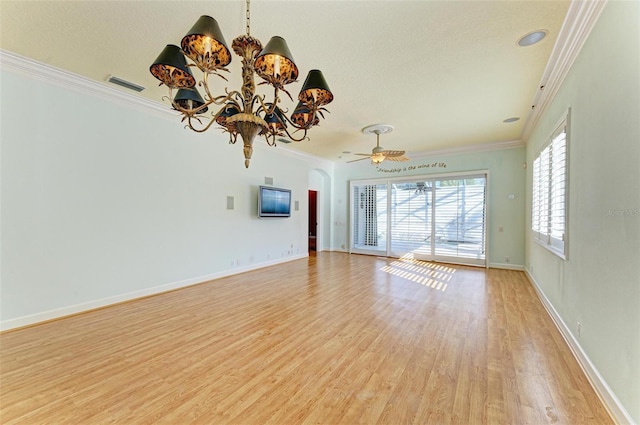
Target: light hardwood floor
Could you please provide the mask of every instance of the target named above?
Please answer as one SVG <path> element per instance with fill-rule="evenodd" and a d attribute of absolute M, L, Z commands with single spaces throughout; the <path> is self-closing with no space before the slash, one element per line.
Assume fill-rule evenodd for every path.
<path fill-rule="evenodd" d="M 5 424 L 190 424 L 384 424 L 609 424 L 611 420 L 522 272 L 483 269 L 422 262 L 323 252 L 306 259 L 266 268 L 0 335 L 0 423 Z"/>

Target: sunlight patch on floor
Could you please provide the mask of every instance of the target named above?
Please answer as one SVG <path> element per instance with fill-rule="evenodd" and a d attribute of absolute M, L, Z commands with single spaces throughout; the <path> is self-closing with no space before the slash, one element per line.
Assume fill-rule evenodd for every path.
<path fill-rule="evenodd" d="M 402 257 L 381 268 L 382 271 L 402 278 L 437 290 L 446 291 L 448 284 L 456 270 L 445 265 L 414 259 L 412 254 L 410 253 Z"/>

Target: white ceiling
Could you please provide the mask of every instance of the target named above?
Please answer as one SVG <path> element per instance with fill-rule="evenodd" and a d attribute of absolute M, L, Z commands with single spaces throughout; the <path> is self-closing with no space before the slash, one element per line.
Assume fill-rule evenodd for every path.
<path fill-rule="evenodd" d="M 381 137 L 381 145 L 387 149 L 406 149 L 409 156 L 435 150 L 472 148 L 476 145 L 513 141 L 520 138 L 542 75 L 570 3 L 566 1 L 483 1 L 280 1 L 252 0 L 251 5 L 251 35 L 266 43 L 272 35 L 284 36 L 300 70 L 300 80 L 288 87 L 293 96 L 297 94 L 309 69 L 321 69 L 335 97 L 324 120 L 309 133 L 311 140 L 286 146 L 342 163 L 359 157 L 342 151 L 369 153 L 375 144 L 375 137 L 360 133 L 364 126 L 380 123 L 394 125 L 395 131 Z M 16 1 L 0 0 L 1 48 L 104 83 L 110 74 L 146 87 L 139 95 L 159 102 L 167 92 L 147 70 L 166 44 L 177 44 L 201 14 L 207 14 L 217 19 L 229 47 L 233 38 L 245 33 L 245 1 L 96 1 Z M 225 87 L 240 89 L 240 59 L 234 55 L 228 84 L 221 79 L 215 84 L 221 94 Z M 527 47 L 517 47 L 517 39 L 539 28 L 550 33 L 541 43 Z M 285 96 L 283 107 L 292 109 L 296 105 Z M 516 123 L 502 123 L 509 117 L 522 117 Z M 259 86 L 260 93 L 272 93 L 263 86 Z"/>

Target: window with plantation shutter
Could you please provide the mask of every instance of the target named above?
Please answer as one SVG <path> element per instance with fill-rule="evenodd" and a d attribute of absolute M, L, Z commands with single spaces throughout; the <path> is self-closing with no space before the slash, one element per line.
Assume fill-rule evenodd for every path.
<path fill-rule="evenodd" d="M 542 149 L 536 156 L 533 163 L 532 214 L 532 232 L 535 240 L 561 257 L 566 259 L 567 251 L 567 197 L 568 175 L 568 112 Z"/>

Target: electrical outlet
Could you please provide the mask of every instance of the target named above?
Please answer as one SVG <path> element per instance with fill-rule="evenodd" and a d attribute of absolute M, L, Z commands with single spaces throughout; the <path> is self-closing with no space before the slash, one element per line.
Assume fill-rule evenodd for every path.
<path fill-rule="evenodd" d="M 581 322 L 579 321 L 577 321 L 577 336 L 580 337 L 581 337 Z"/>
<path fill-rule="evenodd" d="M 510 262 L 510 257 L 508 256 L 506 257 L 505 258 L 505 262 L 508 263 Z"/>

